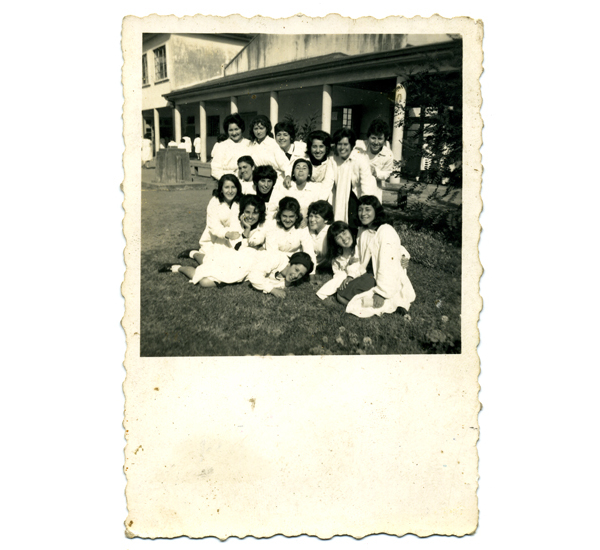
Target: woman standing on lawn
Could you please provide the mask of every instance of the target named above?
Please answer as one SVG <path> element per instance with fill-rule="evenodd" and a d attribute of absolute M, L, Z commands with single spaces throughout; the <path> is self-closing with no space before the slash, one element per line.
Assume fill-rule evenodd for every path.
<path fill-rule="evenodd" d="M 274 131 L 275 133 L 275 140 L 286 156 L 290 164 L 294 162 L 297 158 L 304 158 L 306 151 L 306 143 L 295 141 L 296 134 L 295 129 L 292 123 L 285 121 L 276 123 Z"/>
<path fill-rule="evenodd" d="M 408 310 L 416 295 L 405 270 L 410 256 L 401 244 L 399 236 L 395 229 L 387 221 L 382 205 L 374 195 L 361 196 L 358 205 L 358 215 L 361 225 L 358 233 L 357 244 L 361 275 L 347 283 L 343 289 L 337 292 L 338 301 L 346 305 L 346 312 L 363 318 L 386 313 L 393 313 L 397 309 Z M 368 267 L 372 265 L 372 273 L 368 272 Z"/>
<path fill-rule="evenodd" d="M 218 180 L 225 174 L 236 174 L 238 167 L 238 159 L 243 156 L 248 154 L 249 140 L 243 137 L 243 133 L 245 129 L 245 123 L 238 113 L 226 115 L 223 125 L 224 130 L 228 137 L 224 141 L 216 143 L 212 149 L 211 172 L 212 177 Z"/>
<path fill-rule="evenodd" d="M 219 179 L 217 189 L 213 191 L 213 196 L 207 206 L 206 227 L 199 241 L 199 249 L 187 250 L 179 254 L 178 258 L 189 257 L 201 263 L 206 254 L 218 253 L 224 249 L 233 247 L 241 237 L 242 230 L 239 221 L 239 202 L 242 195 L 240 182 L 236 176 L 231 174 L 226 174 Z"/>
<path fill-rule="evenodd" d="M 356 142 L 356 136 L 350 128 L 342 128 L 334 133 L 332 140 L 334 155 L 328 159 L 325 178 L 323 184 L 332 192 L 332 202 L 334 210 L 334 217 L 336 221 L 344 221 L 354 228 L 360 225 L 357 214 L 358 199 L 363 195 L 377 195 L 376 181 L 372 174 L 367 157 L 362 154 L 351 156 L 352 150 Z"/>
<path fill-rule="evenodd" d="M 312 275 L 316 261 L 316 257 L 312 240 L 307 227 L 301 228 L 302 219 L 303 219 L 298 201 L 292 197 L 285 197 L 279 201 L 275 222 L 271 222 L 266 230 L 266 250 L 273 252 L 279 251 L 285 253 L 289 256 L 297 252 L 304 252 L 308 254 L 312 260 L 313 266 Z"/>
<path fill-rule="evenodd" d="M 289 164 L 288 159 L 273 137 L 271 130 L 272 126 L 270 121 L 265 115 L 259 115 L 252 120 L 250 127 L 250 133 L 251 141 L 249 145 L 247 153 L 252 157 L 257 166 L 264 165 L 268 165 L 273 167 L 277 171 L 278 175 L 283 176 Z"/>

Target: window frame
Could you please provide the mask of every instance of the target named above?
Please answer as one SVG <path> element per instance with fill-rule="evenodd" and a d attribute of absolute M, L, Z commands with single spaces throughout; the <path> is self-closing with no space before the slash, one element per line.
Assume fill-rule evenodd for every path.
<path fill-rule="evenodd" d="M 146 86 L 150 85 L 150 77 L 148 69 L 148 66 L 147 53 L 143 53 L 142 58 L 142 86 Z"/>
<path fill-rule="evenodd" d="M 155 84 L 168 80 L 167 54 L 167 47 L 166 43 L 153 49 L 154 59 L 154 70 Z M 159 57 L 157 53 L 160 49 L 164 50 L 164 62 L 159 65 Z M 164 74 L 159 70 L 164 67 Z"/>

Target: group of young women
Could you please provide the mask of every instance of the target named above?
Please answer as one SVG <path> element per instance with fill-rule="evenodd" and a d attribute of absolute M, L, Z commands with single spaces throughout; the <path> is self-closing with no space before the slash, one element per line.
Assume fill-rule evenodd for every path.
<path fill-rule="evenodd" d="M 158 271 L 183 273 L 194 283 L 206 287 L 249 281 L 256 289 L 282 297 L 286 287 L 313 277 L 317 269 L 333 271 L 333 277 L 318 290 L 317 295 L 323 299 L 333 296 L 346 307 L 347 312 L 362 317 L 394 312 L 399 308 L 408 309 L 416 296 L 406 272 L 409 256 L 394 228 L 387 223 L 382 204 L 382 184 L 392 171 L 393 157 L 385 142 L 390 133 L 387 124 L 377 119 L 369 126 L 367 142 L 358 142 L 352 129 L 343 128 L 331 135 L 322 131 L 311 132 L 304 143 L 295 141 L 294 126 L 286 122 L 276 124 L 273 137 L 271 122 L 263 114 L 254 118 L 250 126 L 250 140 L 243 137 L 245 125 L 238 113 L 225 117 L 224 126 L 228 139 L 215 145 L 212 154 L 211 171 L 218 184 L 208 205 L 206 227 L 197 249 L 183 251 L 178 257 L 195 259 L 199 267 L 166 264 Z"/>

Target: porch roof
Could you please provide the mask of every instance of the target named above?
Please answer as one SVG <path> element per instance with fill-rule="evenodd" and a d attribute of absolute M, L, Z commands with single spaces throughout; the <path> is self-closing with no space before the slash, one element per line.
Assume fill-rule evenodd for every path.
<path fill-rule="evenodd" d="M 295 83 L 300 87 L 314 85 L 319 81 L 334 84 L 343 81 L 350 81 L 362 78 L 392 76 L 398 72 L 401 67 L 410 67 L 434 60 L 443 63 L 462 50 L 462 39 L 453 41 L 414 47 L 408 46 L 403 49 L 350 56 L 340 52 L 296 61 L 213 79 L 184 88 L 172 91 L 163 95 L 168 101 L 185 103 L 199 100 L 221 98 L 240 93 L 259 92 L 261 87 L 275 86 L 280 89 L 287 89 Z M 359 71 L 364 74 L 358 76 Z"/>

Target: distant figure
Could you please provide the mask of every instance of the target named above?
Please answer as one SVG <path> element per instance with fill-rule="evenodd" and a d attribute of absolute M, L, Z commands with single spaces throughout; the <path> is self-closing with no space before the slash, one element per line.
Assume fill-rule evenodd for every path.
<path fill-rule="evenodd" d="M 201 139 L 198 133 L 196 136 L 193 143 L 194 149 L 195 154 L 196 152 L 197 158 L 199 161 L 201 158 Z"/>
<path fill-rule="evenodd" d="M 153 159 L 153 146 L 150 133 L 146 133 L 146 134 L 142 141 L 142 165 L 149 161 Z"/>
<path fill-rule="evenodd" d="M 168 144 L 168 147 L 178 147 L 178 143 L 173 139 L 171 139 Z"/>
<path fill-rule="evenodd" d="M 159 147 L 159 149 L 165 149 L 167 145 L 166 142 L 165 138 L 160 138 Z"/>

